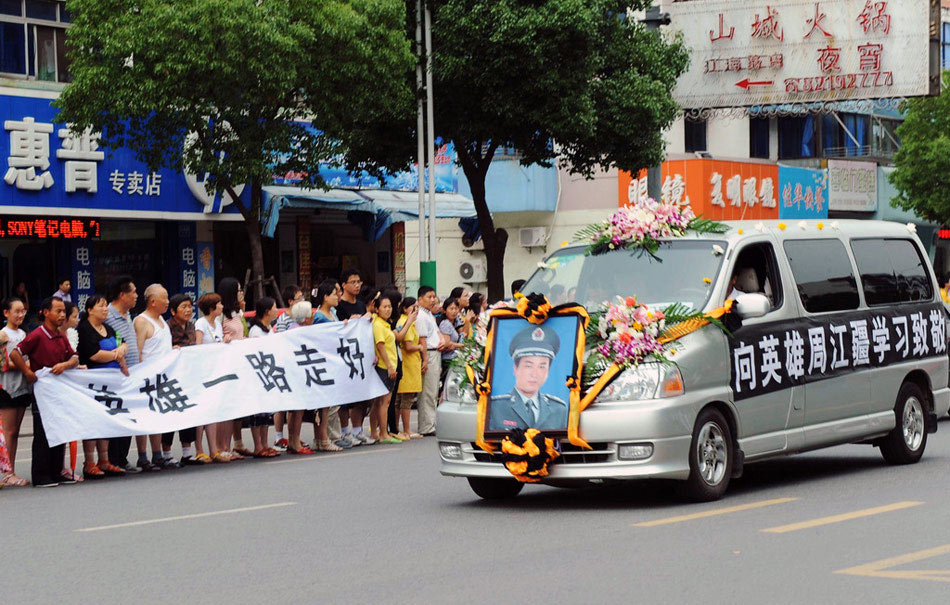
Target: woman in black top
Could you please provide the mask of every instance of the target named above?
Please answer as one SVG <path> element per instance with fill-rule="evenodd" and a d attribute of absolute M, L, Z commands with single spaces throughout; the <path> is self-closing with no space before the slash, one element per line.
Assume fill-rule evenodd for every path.
<path fill-rule="evenodd" d="M 105 323 L 108 313 L 108 302 L 103 295 L 91 295 L 86 302 L 85 317 L 80 323 L 77 329 L 79 340 L 77 353 L 81 364 L 90 369 L 99 368 L 111 368 L 120 369 L 125 375 L 129 374 L 125 361 L 125 355 L 129 347 L 122 343 L 113 328 Z M 126 471 L 110 463 L 108 456 L 108 439 L 84 440 L 83 445 L 85 461 L 83 473 L 85 478 L 99 479 L 109 475 L 124 475 Z M 93 461 L 98 451 L 98 463 Z"/>

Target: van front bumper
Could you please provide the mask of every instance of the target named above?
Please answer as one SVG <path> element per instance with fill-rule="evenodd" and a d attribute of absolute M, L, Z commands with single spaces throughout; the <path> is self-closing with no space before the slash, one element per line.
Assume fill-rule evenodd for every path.
<path fill-rule="evenodd" d="M 684 402 L 681 410 L 669 400 L 631 404 L 596 405 L 583 412 L 582 435 L 593 450 L 580 450 L 564 442 L 562 456 L 549 467 L 550 474 L 543 482 L 580 482 L 592 480 L 617 480 L 655 478 L 685 480 L 689 474 L 688 454 L 691 441 L 693 414 L 691 405 Z M 475 405 L 445 401 L 439 406 L 437 414 L 437 433 L 439 442 L 459 445 L 460 458 L 447 458 L 441 454 L 441 473 L 446 476 L 497 478 L 511 478 L 510 474 L 503 465 L 473 444 L 476 428 Z M 638 460 L 621 460 L 618 456 L 619 444 L 652 444 L 653 452 L 649 458 Z"/>

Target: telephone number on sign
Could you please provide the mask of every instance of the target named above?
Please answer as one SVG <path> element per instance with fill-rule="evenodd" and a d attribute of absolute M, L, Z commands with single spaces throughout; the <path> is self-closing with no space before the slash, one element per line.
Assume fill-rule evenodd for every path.
<path fill-rule="evenodd" d="M 784 81 L 786 93 L 804 93 L 839 90 L 862 89 L 893 86 L 893 72 L 868 72 L 856 74 L 845 74 L 798 78 L 789 78 Z"/>

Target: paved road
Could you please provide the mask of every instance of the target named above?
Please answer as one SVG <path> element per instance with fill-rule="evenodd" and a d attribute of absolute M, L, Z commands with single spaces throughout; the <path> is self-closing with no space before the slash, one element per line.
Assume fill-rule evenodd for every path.
<path fill-rule="evenodd" d="M 440 477 L 436 441 L 432 438 L 401 445 L 364 447 L 340 454 L 246 462 L 44 490 L 4 489 L 0 494 L 0 566 L 4 602 L 172 602 L 297 603 L 541 602 L 570 599 L 575 601 L 779 603 L 946 603 L 950 579 L 950 422 L 942 421 L 921 464 L 899 468 L 886 466 L 877 451 L 867 446 L 848 446 L 751 466 L 722 502 L 682 505 L 665 483 L 646 483 L 575 490 L 529 486 L 517 500 L 501 503 L 479 501 L 463 480 Z"/>

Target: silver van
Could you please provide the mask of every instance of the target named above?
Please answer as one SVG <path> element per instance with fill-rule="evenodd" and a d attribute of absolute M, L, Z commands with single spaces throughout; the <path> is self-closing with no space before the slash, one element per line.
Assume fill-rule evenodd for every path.
<path fill-rule="evenodd" d="M 730 337 L 711 325 L 676 341 L 675 365 L 646 364 L 622 372 L 581 416 L 580 434 L 594 449 L 581 450 L 562 440 L 562 453 L 544 482 L 559 485 L 646 478 L 675 479 L 685 497 L 699 501 L 719 499 L 746 463 L 847 443 L 877 446 L 889 464 L 907 464 L 919 461 L 937 421 L 950 407 L 946 314 L 929 259 L 911 226 L 877 221 L 845 220 L 833 222 L 730 222 L 724 235 L 693 235 L 664 242 L 655 256 L 641 251 L 619 250 L 587 257 L 582 246 L 560 248 L 528 281 L 521 291 L 544 293 L 554 305 L 572 299 L 594 310 L 602 301 L 634 295 L 652 308 L 682 302 L 707 312 L 735 299 Z M 466 477 L 475 493 L 484 498 L 511 498 L 522 490 L 497 457 L 476 447 L 476 397 L 455 372 L 449 374 L 436 420 L 443 475 Z"/>

